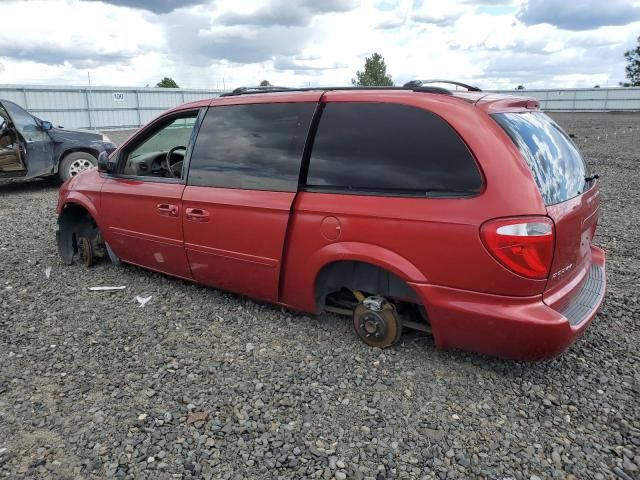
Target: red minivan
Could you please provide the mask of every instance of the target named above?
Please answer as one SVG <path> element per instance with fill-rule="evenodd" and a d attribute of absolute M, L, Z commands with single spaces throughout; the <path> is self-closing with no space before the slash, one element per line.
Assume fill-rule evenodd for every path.
<path fill-rule="evenodd" d="M 509 358 L 531 360 L 553 357 L 567 348 L 594 318 L 605 294 L 605 253 L 593 244 L 599 213 L 599 187 L 570 137 L 529 98 L 487 94 L 475 89 L 452 91 L 415 80 L 404 87 L 377 88 L 239 89 L 222 97 L 186 104 L 168 111 L 137 132 L 108 157 L 102 154 L 97 168 L 75 176 L 63 185 L 59 193 L 57 242 L 61 257 L 67 264 L 78 258 L 87 265 L 102 256 L 305 312 L 330 311 L 351 316 L 356 334 L 369 345 L 384 348 L 396 343 L 405 327 L 432 332 L 437 348 L 456 348 Z"/>

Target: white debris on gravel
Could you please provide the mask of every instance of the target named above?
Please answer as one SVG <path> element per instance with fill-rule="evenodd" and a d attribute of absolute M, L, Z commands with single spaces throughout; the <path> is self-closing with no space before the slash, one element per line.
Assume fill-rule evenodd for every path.
<path fill-rule="evenodd" d="M 139 304 L 140 309 L 141 308 L 145 306 L 152 298 L 152 296 L 144 297 L 140 296 L 136 296 L 135 299 Z"/>
<path fill-rule="evenodd" d="M 113 291 L 122 290 L 126 288 L 126 286 L 96 286 L 94 287 L 89 287 L 90 292 L 91 291 Z"/>

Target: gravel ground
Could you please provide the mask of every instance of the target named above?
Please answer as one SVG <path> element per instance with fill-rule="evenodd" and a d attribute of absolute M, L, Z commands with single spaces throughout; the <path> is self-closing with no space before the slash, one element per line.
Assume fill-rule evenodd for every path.
<path fill-rule="evenodd" d="M 134 133 L 137 131 L 135 130 L 115 130 L 111 131 L 107 131 L 105 132 L 108 136 L 115 144 L 119 145 L 122 143 Z"/>
<path fill-rule="evenodd" d="M 639 270 L 638 227 L 640 220 L 640 132 L 640 115 L 559 115 L 555 116 L 578 140 L 590 165 L 601 175 L 603 209 L 597 242 L 608 250 L 609 289 L 604 307 L 584 337 L 557 360 L 534 364 L 503 361 L 466 353 L 435 351 L 431 337 L 409 333 L 398 346 L 384 352 L 367 347 L 356 339 L 347 320 L 331 315 L 305 316 L 132 267 L 116 267 L 103 263 L 89 269 L 59 263 L 54 244 L 56 190 L 41 181 L 0 183 L 0 477 L 7 478 L 347 478 L 633 479 L 640 478 Z M 87 286 L 126 285 L 127 289 L 113 293 L 89 292 Z M 142 309 L 134 296 L 153 296 Z"/>

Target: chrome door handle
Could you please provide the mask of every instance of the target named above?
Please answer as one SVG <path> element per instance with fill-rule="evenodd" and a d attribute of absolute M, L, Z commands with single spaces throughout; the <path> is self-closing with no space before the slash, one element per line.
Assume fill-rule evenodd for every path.
<path fill-rule="evenodd" d="M 179 209 L 177 205 L 175 205 L 163 203 L 164 204 L 158 204 L 157 207 L 157 211 L 159 215 L 164 216 L 177 217 L 178 215 Z"/>
<path fill-rule="evenodd" d="M 185 211 L 186 218 L 191 221 L 199 223 L 205 223 L 209 221 L 210 215 L 209 211 L 203 209 L 197 208 L 187 208 Z"/>

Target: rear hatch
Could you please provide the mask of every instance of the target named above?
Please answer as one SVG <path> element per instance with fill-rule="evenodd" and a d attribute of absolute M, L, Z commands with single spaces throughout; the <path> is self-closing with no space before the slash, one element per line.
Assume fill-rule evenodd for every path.
<path fill-rule="evenodd" d="M 554 255 L 544 296 L 546 302 L 559 309 L 563 308 L 577 292 L 591 265 L 591 252 L 590 245 L 594 237 L 599 215 L 599 189 L 577 147 L 571 139 L 550 117 L 539 111 L 499 113 L 491 115 L 507 133 L 518 147 L 527 162 L 545 203 L 548 215 L 555 223 L 555 246 Z"/>

